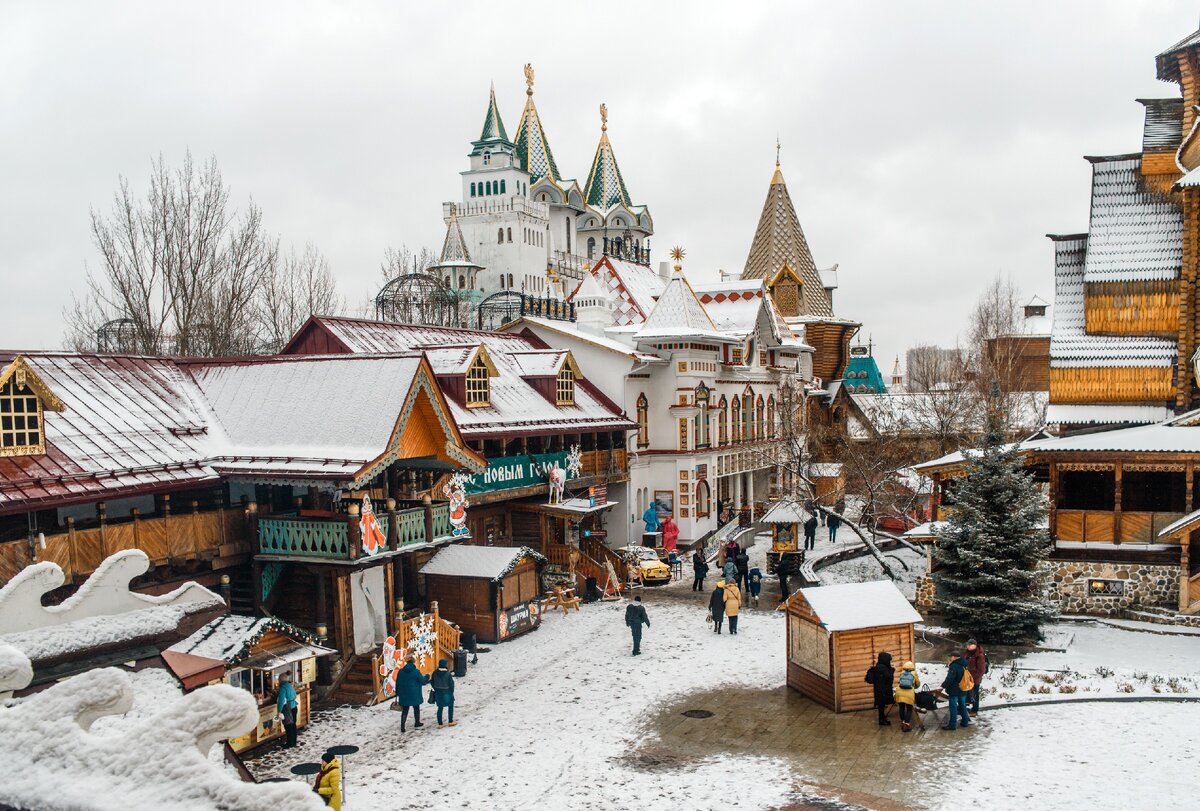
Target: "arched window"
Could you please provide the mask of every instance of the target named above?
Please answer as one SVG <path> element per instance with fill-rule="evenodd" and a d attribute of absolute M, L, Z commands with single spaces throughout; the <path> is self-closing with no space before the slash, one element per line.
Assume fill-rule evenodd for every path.
<path fill-rule="evenodd" d="M 742 437 L 744 441 L 753 441 L 755 436 L 754 431 L 754 401 L 752 391 L 748 391 L 742 395 L 741 409 L 743 422 L 742 431 Z"/>
<path fill-rule="evenodd" d="M 622 245 L 623 243 L 622 238 L 618 237 L 612 240 L 613 252 L 619 255 L 622 253 Z"/>
<path fill-rule="evenodd" d="M 465 290 L 466 288 L 465 275 L 460 274 L 458 278 L 458 284 L 460 290 Z"/>
<path fill-rule="evenodd" d="M 498 243 L 502 244 L 504 241 L 504 228 L 499 228 L 498 231 Z"/>
<path fill-rule="evenodd" d="M 506 281 L 505 274 L 501 273 L 499 278 L 499 282 L 502 289 L 506 288 Z"/>
<path fill-rule="evenodd" d="M 695 497 L 695 513 L 697 517 L 706 517 L 710 514 L 711 508 L 711 491 L 708 483 L 705 479 L 696 484 Z"/>
<path fill-rule="evenodd" d="M 466 373 L 466 404 L 468 408 L 490 406 L 490 386 L 489 371 L 482 357 L 477 355 Z"/>
<path fill-rule="evenodd" d="M 742 441 L 741 400 L 735 395 L 732 400 L 732 418 L 733 442 L 738 442 Z"/>
<path fill-rule="evenodd" d="M 500 181 L 500 193 L 505 195 L 506 191 L 506 180 L 502 179 Z"/>
<path fill-rule="evenodd" d="M 514 286 L 514 279 L 513 274 L 509 273 L 508 276 L 508 284 L 509 288 L 513 288 Z"/>
<path fill-rule="evenodd" d="M 645 447 L 649 445 L 648 438 L 648 402 L 644 393 L 640 393 L 636 403 L 637 441 L 638 447 Z"/>
<path fill-rule="evenodd" d="M 723 394 L 718 402 L 719 440 L 719 445 L 726 445 L 729 441 L 729 419 L 728 402 Z"/>
<path fill-rule="evenodd" d="M 587 259 L 593 259 L 594 257 L 596 242 L 595 238 L 589 238 L 587 241 Z"/>
<path fill-rule="evenodd" d="M 705 385 L 701 384 L 695 389 L 695 399 L 698 411 L 695 417 L 694 440 L 696 448 L 707 447 L 709 443 L 709 393 Z"/>
<path fill-rule="evenodd" d="M 508 229 L 507 227 L 507 240 L 510 244 L 512 241 L 512 230 L 510 226 Z"/>
<path fill-rule="evenodd" d="M 774 394 L 771 394 L 767 401 L 767 414 L 766 412 L 768 438 L 775 439 L 777 434 L 776 415 L 776 406 Z"/>
<path fill-rule="evenodd" d="M 765 412 L 765 402 L 763 397 L 759 394 L 756 404 L 756 437 L 761 440 L 766 437 Z"/>
<path fill-rule="evenodd" d="M 560 405 L 570 405 L 574 404 L 575 384 L 575 376 L 573 370 L 569 363 L 564 365 L 558 374 L 556 381 L 556 403 Z"/>
<path fill-rule="evenodd" d="M 570 220 L 564 220 L 566 253 L 570 253 L 572 249 L 571 244 L 571 233 Z"/>
<path fill-rule="evenodd" d="M 470 185 L 470 197 L 476 197 L 476 183 L 472 182 Z"/>

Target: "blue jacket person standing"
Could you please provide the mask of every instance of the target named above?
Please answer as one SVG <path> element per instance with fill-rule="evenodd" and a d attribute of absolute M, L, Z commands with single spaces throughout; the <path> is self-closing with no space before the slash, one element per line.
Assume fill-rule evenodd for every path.
<path fill-rule="evenodd" d="M 298 700 L 296 691 L 291 681 L 291 672 L 285 672 L 280 678 L 277 699 L 277 711 L 282 721 L 286 734 L 284 748 L 291 748 L 297 745 L 297 728 Z"/>
<path fill-rule="evenodd" d="M 406 665 L 397 673 L 395 686 L 396 700 L 401 709 L 401 732 L 405 731 L 409 710 L 413 710 L 414 720 L 414 728 L 420 728 L 424 725 L 420 722 L 420 707 L 422 703 L 422 686 L 429 683 L 429 677 L 422 674 L 415 664 L 417 658 L 410 653 L 406 658 Z"/>
<path fill-rule="evenodd" d="M 960 653 L 956 653 L 951 658 L 948 665 L 947 675 L 942 685 L 949 698 L 949 714 L 948 723 L 941 728 L 948 730 L 955 730 L 958 726 L 957 721 L 961 717 L 961 726 L 966 727 L 970 726 L 967 703 L 967 695 L 970 690 L 964 690 L 962 684 L 964 673 L 969 673 L 967 659 Z"/>
<path fill-rule="evenodd" d="M 641 655 L 640 647 L 642 632 L 642 625 L 649 627 L 650 623 L 645 609 L 641 602 L 641 597 L 637 596 L 631 604 L 626 607 L 625 622 L 631 631 L 633 643 L 632 656 Z"/>

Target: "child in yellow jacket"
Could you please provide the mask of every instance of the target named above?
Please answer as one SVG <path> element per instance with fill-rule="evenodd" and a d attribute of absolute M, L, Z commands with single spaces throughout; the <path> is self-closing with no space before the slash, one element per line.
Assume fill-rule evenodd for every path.
<path fill-rule="evenodd" d="M 911 731 L 914 711 L 915 693 L 921 682 L 913 662 L 907 661 L 902 664 L 901 672 L 895 692 L 895 698 L 901 722 L 902 732 Z"/>

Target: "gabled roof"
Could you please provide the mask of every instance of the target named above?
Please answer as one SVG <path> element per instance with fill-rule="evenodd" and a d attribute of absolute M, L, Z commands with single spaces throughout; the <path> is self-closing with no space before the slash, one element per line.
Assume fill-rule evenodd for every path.
<path fill-rule="evenodd" d="M 580 370 L 569 350 L 559 349 L 540 349 L 509 353 L 521 377 L 556 377 L 564 366 L 569 366 L 577 376 L 581 374 Z"/>
<path fill-rule="evenodd" d="M 534 550 L 527 547 L 492 547 L 455 544 L 443 548 L 421 568 L 420 573 L 426 575 L 438 575 L 499 580 L 509 573 L 523 558 L 531 558 L 539 562 L 544 562 L 545 558 Z"/>
<path fill-rule="evenodd" d="M 817 269 L 805 236 L 799 222 L 780 168 L 777 163 L 742 275 L 744 279 L 771 278 L 787 263 L 803 281 L 802 290 L 801 315 L 820 316 L 833 316 L 832 304 L 829 294 Z"/>
<path fill-rule="evenodd" d="M 1088 158 L 1093 166 L 1092 201 L 1084 273 L 1084 282 L 1138 281 L 1174 279 L 1179 277 L 1182 262 L 1183 218 L 1181 206 L 1176 198 L 1155 191 L 1146 185 L 1141 175 L 1142 155 Z"/>
<path fill-rule="evenodd" d="M 477 358 L 481 360 L 492 378 L 499 374 L 485 346 L 481 344 L 469 344 L 433 347 L 422 350 L 429 360 L 435 375 L 440 376 L 465 375 Z"/>
<path fill-rule="evenodd" d="M 794 332 L 779 312 L 762 279 L 743 280 L 739 279 L 694 286 L 694 292 L 719 330 L 733 337 L 747 337 L 756 331 L 760 322 L 764 322 L 776 346 L 792 348 L 804 351 L 815 351 Z"/>
<path fill-rule="evenodd" d="M 43 409 L 58 412 L 62 412 L 66 407 L 55 393 L 42 380 L 21 354 L 16 356 L 9 363 L 0 370 L 0 389 L 8 384 L 10 380 L 15 381 L 15 390 L 29 389 L 36 395 Z"/>
<path fill-rule="evenodd" d="M 525 315 L 502 327 L 503 332 L 519 332 L 533 326 L 621 355 L 640 363 L 666 362 L 657 355 L 638 351 L 633 346 L 611 338 L 579 329 L 575 324 L 571 322 Z"/>
<path fill-rule="evenodd" d="M 507 134 L 497 106 L 494 83 L 490 86 L 489 103 L 481 133 L 476 143 L 480 143 L 498 140 L 509 143 Z"/>
<path fill-rule="evenodd" d="M 723 343 L 734 342 L 739 339 L 721 332 L 712 320 L 677 265 L 676 270 L 649 316 L 635 336 L 638 341 L 672 338 L 703 338 L 717 340 Z"/>
<path fill-rule="evenodd" d="M 889 579 L 863 583 L 853 583 L 803 588 L 798 592 L 808 604 L 822 625 L 830 632 L 844 631 L 883 626 L 909 624 L 922 622 L 922 617 Z"/>
<path fill-rule="evenodd" d="M 631 209 L 632 203 L 607 134 L 606 107 L 602 106 L 602 132 L 584 190 L 584 199 L 586 204 L 604 213 L 619 204 Z"/>
<path fill-rule="evenodd" d="M 654 308 L 655 301 L 665 288 L 666 282 L 661 276 L 648 266 L 605 255 L 592 266 L 589 272 L 596 276 L 602 288 L 607 291 L 614 306 L 614 324 L 619 326 L 643 323 Z"/>
<path fill-rule="evenodd" d="M 516 146 L 517 154 L 525 171 L 529 174 L 531 185 L 545 176 L 558 185 L 562 179 L 540 121 L 540 117 L 533 99 L 533 72 L 530 65 L 526 65 L 527 99 L 517 131 Z"/>
<path fill-rule="evenodd" d="M 229 614 L 213 620 L 187 638 L 169 647 L 170 651 L 222 661 L 229 665 L 234 665 L 249 658 L 248 647 L 257 643 L 263 635 L 272 630 L 290 637 L 295 641 L 315 647 L 314 653 L 326 650 L 315 645 L 316 637 L 308 632 L 273 616 L 257 617 Z"/>

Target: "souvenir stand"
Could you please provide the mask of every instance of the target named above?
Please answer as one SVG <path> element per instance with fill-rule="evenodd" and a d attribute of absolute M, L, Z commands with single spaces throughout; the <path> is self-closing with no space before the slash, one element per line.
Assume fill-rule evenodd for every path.
<path fill-rule="evenodd" d="M 258 702 L 259 722 L 251 732 L 228 743 L 238 753 L 284 735 L 282 724 L 277 721 L 277 693 L 283 674 L 290 674 L 298 700 L 297 727 L 307 726 L 317 674 L 316 658 L 334 654 L 334 650 L 317 645 L 317 638 L 303 630 L 272 617 L 255 618 L 238 615 L 227 615 L 211 622 L 169 650 L 173 652 L 223 661 L 225 665 L 224 682 L 252 693 Z"/>
<path fill-rule="evenodd" d="M 865 672 L 875 663 L 879 652 L 890 652 L 896 666 L 914 656 L 914 624 L 923 619 L 890 580 L 812 587 L 798 590 L 787 601 L 787 685 L 837 713 L 868 709 L 873 706 L 873 687 L 864 681 Z"/>
<path fill-rule="evenodd" d="M 807 517 L 800 504 L 792 500 L 783 500 L 776 502 L 760 520 L 772 528 L 772 548 L 767 554 L 767 572 L 774 574 L 783 555 L 789 555 L 793 564 L 792 571 L 797 572 L 805 554 L 799 549 L 799 540 L 802 535 L 804 523 Z"/>
<path fill-rule="evenodd" d="M 474 633 L 479 642 L 496 643 L 536 628 L 541 622 L 541 593 L 539 572 L 546 561 L 546 557 L 527 547 L 514 548 L 455 545 L 442 549 L 420 570 L 425 579 L 428 600 L 437 601 L 442 618 L 455 623 L 465 632 Z"/>

